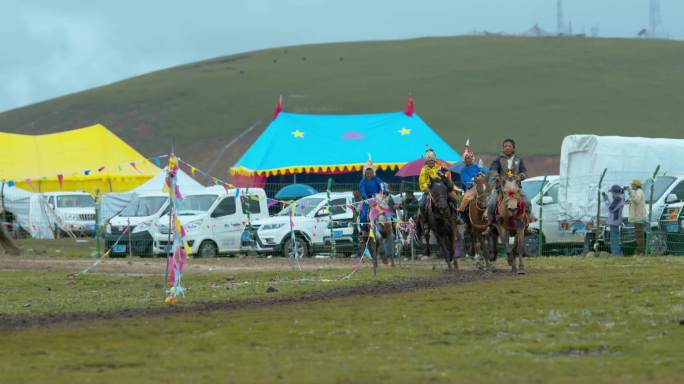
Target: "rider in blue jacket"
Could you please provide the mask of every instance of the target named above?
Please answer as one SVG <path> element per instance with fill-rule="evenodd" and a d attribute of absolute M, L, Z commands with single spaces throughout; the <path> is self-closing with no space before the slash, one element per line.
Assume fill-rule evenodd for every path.
<path fill-rule="evenodd" d="M 364 202 L 363 201 L 359 217 L 362 231 L 367 232 L 369 227 L 367 223 L 369 222 L 368 214 L 369 210 L 369 205 L 365 200 L 371 199 L 377 194 L 383 191 L 383 182 L 380 178 L 376 176 L 372 165 L 368 165 L 364 167 L 364 176 L 359 185 L 359 191 Z"/>

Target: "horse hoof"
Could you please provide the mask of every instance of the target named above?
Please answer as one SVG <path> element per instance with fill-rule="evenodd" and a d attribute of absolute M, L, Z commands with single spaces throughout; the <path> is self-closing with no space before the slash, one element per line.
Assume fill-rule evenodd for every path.
<path fill-rule="evenodd" d="M 523 269 L 521 269 L 517 271 L 517 274 L 520 275 L 525 275 L 526 273 L 527 272 Z"/>

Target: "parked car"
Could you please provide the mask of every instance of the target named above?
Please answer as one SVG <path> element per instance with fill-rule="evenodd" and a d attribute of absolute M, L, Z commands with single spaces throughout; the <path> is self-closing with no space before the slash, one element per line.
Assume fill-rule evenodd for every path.
<path fill-rule="evenodd" d="M 43 194 L 49 206 L 54 212 L 58 220 L 53 226 L 64 232 L 71 232 L 80 236 L 91 235 L 95 230 L 95 200 L 93 196 L 84 192 L 51 192 Z"/>
<path fill-rule="evenodd" d="M 353 196 L 351 192 L 335 192 L 330 194 L 331 211 L 328 210 L 328 197 L 326 193 L 319 193 L 296 200 L 294 214 L 289 205 L 274 216 L 260 219 L 253 222 L 251 232 L 248 228 L 243 234 L 243 249 L 252 249 L 259 253 L 279 253 L 287 257 L 294 257 L 296 248 L 296 256 L 303 257 L 310 256 L 313 250 L 328 250 L 331 245 L 331 230 L 330 225 L 332 220 L 332 232 L 337 246 L 351 248 L 353 244 L 353 213 L 350 207 L 352 203 Z"/>
<path fill-rule="evenodd" d="M 267 198 L 263 189 L 259 188 L 225 190 L 221 187 L 211 187 L 202 192 L 196 192 L 186 195 L 175 210 L 186 232 L 186 240 L 193 255 L 201 257 L 212 257 L 222 254 L 237 253 L 241 251 L 241 239 L 244 229 L 252 222 L 268 216 Z M 167 214 L 158 219 L 159 232 L 154 235 L 154 250 L 159 253 L 167 253 L 169 249 L 169 216 Z"/>
<path fill-rule="evenodd" d="M 673 201 L 677 200 L 679 201 L 668 205 L 664 210 L 660 218 L 658 235 L 665 238 L 667 253 L 674 255 L 684 255 L 684 202 L 682 202 L 678 196 L 673 196 L 668 198 L 668 200 Z"/>
<path fill-rule="evenodd" d="M 166 213 L 168 205 L 168 195 L 160 192 L 142 194 L 137 196 L 118 214 L 109 220 L 105 225 L 105 244 L 111 256 L 124 256 L 130 253 L 135 255 L 144 256 L 159 254 L 153 247 L 154 235 L 159 232 L 158 223 L 159 218 Z"/>

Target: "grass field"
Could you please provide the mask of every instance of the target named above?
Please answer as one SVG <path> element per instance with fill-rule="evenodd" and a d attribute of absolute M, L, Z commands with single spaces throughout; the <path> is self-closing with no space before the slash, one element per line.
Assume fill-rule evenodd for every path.
<path fill-rule="evenodd" d="M 370 113 L 402 110 L 409 92 L 415 97 L 417 112 L 450 143 L 460 150 L 468 136 L 473 141 L 475 152 L 499 152 L 502 138 L 509 136 L 517 138 L 521 154 L 559 154 L 562 137 L 574 133 L 682 137 L 684 70 L 684 43 L 676 41 L 621 39 L 581 39 L 494 37 L 450 37 L 392 41 L 327 44 L 278 48 L 223 57 L 160 71 L 0 114 L 0 131 L 27 133 L 53 132 L 101 122 L 147 156 L 166 153 L 174 137 L 180 156 L 206 168 L 224 145 L 256 121 L 261 121 L 260 128 L 223 157 L 216 174 L 223 174 L 268 122 L 278 95 L 284 95 L 285 111 L 306 113 Z"/>
<path fill-rule="evenodd" d="M 324 301 L 270 306 L 234 311 L 215 311 L 169 316 L 157 316 L 109 321 L 68 323 L 46 328 L 0 331 L 0 377 L 7 382 L 176 382 L 181 380 L 194 383 L 235 382 L 465 382 L 527 382 L 680 383 L 684 373 L 681 351 L 684 328 L 676 323 L 684 313 L 684 260 L 680 258 L 576 258 L 537 258 L 528 260 L 528 276 L 450 285 L 439 288 L 376 296 L 356 296 Z"/>

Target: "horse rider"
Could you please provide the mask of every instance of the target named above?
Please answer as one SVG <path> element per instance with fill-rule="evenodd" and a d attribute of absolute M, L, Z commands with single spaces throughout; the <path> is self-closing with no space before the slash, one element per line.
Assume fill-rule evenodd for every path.
<path fill-rule="evenodd" d="M 362 232 L 368 232 L 369 212 L 369 208 L 368 199 L 372 199 L 377 194 L 384 191 L 386 185 L 375 173 L 372 163 L 369 162 L 363 169 L 364 176 L 359 185 L 359 192 L 363 201 L 361 207 L 359 216 Z"/>
<path fill-rule="evenodd" d="M 526 178 L 527 169 L 522 158 L 515 154 L 516 146 L 514 139 L 507 138 L 503 142 L 502 153 L 492 163 L 489 169 L 489 173 L 490 179 L 496 180 L 495 188 L 496 192 L 491 194 L 487 202 L 487 210 L 486 214 L 489 225 L 487 229 L 484 233 L 485 235 L 489 233 L 492 226 L 495 222 L 496 207 L 498 202 L 498 196 L 502 186 L 501 182 L 508 174 L 519 175 L 519 183 Z M 526 205 L 526 209 L 528 213 L 531 207 L 529 202 L 520 188 L 521 195 L 525 201 Z"/>
<path fill-rule="evenodd" d="M 419 177 L 419 186 L 423 194 L 420 200 L 420 211 L 422 216 L 426 217 L 427 194 L 431 179 L 441 179 L 446 184 L 447 188 L 450 192 L 447 196 L 448 201 L 453 210 L 457 210 L 459 203 L 455 196 L 457 190 L 451 179 L 450 172 L 445 168 L 437 165 L 436 153 L 431 149 L 427 149 L 424 155 L 425 162 L 421 170 Z"/>
<path fill-rule="evenodd" d="M 468 206 L 475 196 L 475 191 L 473 188 L 475 184 L 477 177 L 484 174 L 484 169 L 474 162 L 474 154 L 470 146 L 469 139 L 466 143 L 466 148 L 463 154 L 463 157 L 465 166 L 460 172 L 460 177 L 463 191 L 465 191 L 459 207 L 459 212 L 464 213 Z"/>

